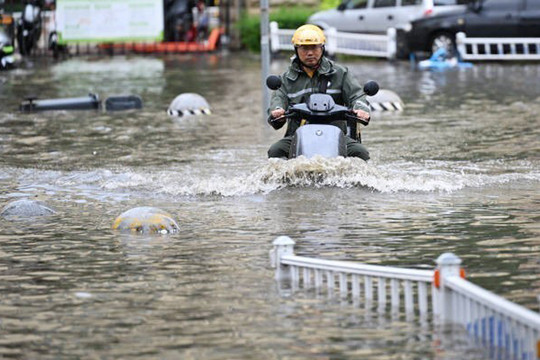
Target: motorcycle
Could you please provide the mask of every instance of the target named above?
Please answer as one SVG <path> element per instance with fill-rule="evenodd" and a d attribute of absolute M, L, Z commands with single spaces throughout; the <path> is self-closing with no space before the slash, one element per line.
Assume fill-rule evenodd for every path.
<path fill-rule="evenodd" d="M 15 61 L 13 55 L 14 51 L 13 44 L 13 38 L 11 35 L 13 31 L 13 18 L 9 15 L 4 14 L 0 13 L 0 70 L 9 69 L 14 67 L 14 63 Z"/>
<path fill-rule="evenodd" d="M 34 48 L 36 47 L 42 31 L 41 8 L 40 4 L 41 4 L 40 0 L 25 0 L 24 7 L 21 17 L 17 22 L 17 42 L 20 54 L 24 56 L 29 55 Z"/>
<path fill-rule="evenodd" d="M 331 96 L 325 93 L 312 93 L 305 103 L 299 103 L 290 106 L 282 117 L 274 118 L 268 118 L 269 123 L 283 121 L 283 119 L 295 118 L 305 120 L 305 124 L 297 129 L 293 137 L 292 144 L 288 158 L 294 158 L 302 155 L 308 158 L 318 155 L 325 157 L 347 156 L 346 140 L 345 136 L 349 136 L 355 140 L 358 140 L 357 122 L 368 126 L 368 122 L 358 118 L 350 108 L 336 104 Z M 267 87 L 275 91 L 281 87 L 281 80 L 278 76 L 270 75 L 266 80 Z M 364 86 L 363 90 L 369 96 L 375 95 L 379 89 L 379 85 L 374 81 L 369 81 Z M 339 127 L 329 124 L 337 120 L 347 120 L 347 135 Z"/>

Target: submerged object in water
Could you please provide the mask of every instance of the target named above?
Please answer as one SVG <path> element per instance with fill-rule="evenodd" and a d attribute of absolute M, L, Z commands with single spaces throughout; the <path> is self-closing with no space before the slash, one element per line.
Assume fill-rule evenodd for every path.
<path fill-rule="evenodd" d="M 384 89 L 380 89 L 377 94 L 371 96 L 367 96 L 367 100 L 369 104 L 372 111 L 402 111 L 404 108 L 404 104 L 400 97 L 393 91 Z"/>
<path fill-rule="evenodd" d="M 88 94 L 88 96 L 72 98 L 54 99 L 48 99 L 38 100 L 34 97 L 29 97 L 24 101 L 21 104 L 19 108 L 22 112 L 29 112 L 51 110 L 90 110 L 99 109 L 99 97 L 95 94 Z"/>
<path fill-rule="evenodd" d="M 54 210 L 41 203 L 42 202 L 26 199 L 22 199 L 11 202 L 5 206 L 1 212 L 0 211 L 0 216 L 7 217 L 11 216 L 30 217 L 51 215 L 56 213 Z"/>
<path fill-rule="evenodd" d="M 211 114 L 210 106 L 209 105 L 205 98 L 198 94 L 194 93 L 184 93 L 177 96 L 171 103 L 167 111 L 168 115 L 176 117 L 190 116 L 195 115 L 207 115 Z"/>
<path fill-rule="evenodd" d="M 25 112 L 43 111 L 52 110 L 88 110 L 99 109 L 100 103 L 98 95 L 90 93 L 87 97 L 82 97 L 53 99 L 47 99 L 37 100 L 36 97 L 29 97 L 20 104 L 20 111 Z"/>
<path fill-rule="evenodd" d="M 118 111 L 134 109 L 142 109 L 142 100 L 139 96 L 133 95 L 124 95 L 122 96 L 112 96 L 107 98 L 104 103 L 105 109 L 107 111 Z"/>
<path fill-rule="evenodd" d="M 43 99 L 39 100 L 35 97 L 27 97 L 27 99 L 20 104 L 20 111 L 25 112 L 31 112 L 55 110 L 97 110 L 101 108 L 100 100 L 98 95 L 90 93 L 88 96 L 84 97 L 65 98 L 53 99 Z M 135 95 L 121 95 L 119 96 L 112 96 L 107 98 L 104 103 L 104 108 L 108 111 L 114 111 L 134 109 L 142 109 L 142 101 L 140 97 Z"/>
<path fill-rule="evenodd" d="M 457 56 L 453 56 L 449 55 L 445 48 L 441 48 L 434 52 L 429 59 L 423 60 L 418 63 L 418 68 L 424 70 L 428 69 L 431 70 L 444 70 L 454 68 L 469 68 L 473 67 L 473 64 L 469 62 L 462 62 L 458 54 Z"/>
<path fill-rule="evenodd" d="M 178 232 L 179 227 L 172 217 L 169 213 L 158 208 L 152 207 L 137 207 L 127 211 L 118 216 L 115 220 L 112 227 L 115 230 L 126 231 L 145 234 L 161 234 L 174 233 Z"/>

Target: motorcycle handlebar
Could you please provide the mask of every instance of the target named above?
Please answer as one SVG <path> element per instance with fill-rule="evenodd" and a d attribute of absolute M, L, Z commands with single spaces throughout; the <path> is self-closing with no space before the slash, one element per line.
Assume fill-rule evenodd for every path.
<path fill-rule="evenodd" d="M 281 128 L 281 127 L 287 118 L 287 117 L 291 115 L 286 112 L 285 114 L 279 117 L 275 118 L 274 119 L 270 114 L 267 120 L 267 121 L 273 128 L 277 129 Z"/>
<path fill-rule="evenodd" d="M 350 113 L 345 114 L 346 119 L 356 120 L 357 121 L 363 125 L 366 126 L 369 124 L 369 121 L 368 121 L 361 119 L 351 110 Z"/>
<path fill-rule="evenodd" d="M 295 114 L 295 112 L 291 111 L 286 111 L 282 116 L 275 118 L 274 118 L 270 115 L 268 119 L 268 122 L 272 125 L 281 123 L 288 118 Z M 349 113 L 345 113 L 345 116 L 346 120 L 355 120 L 362 124 L 362 125 L 367 126 L 370 122 L 359 118 L 351 109 Z"/>

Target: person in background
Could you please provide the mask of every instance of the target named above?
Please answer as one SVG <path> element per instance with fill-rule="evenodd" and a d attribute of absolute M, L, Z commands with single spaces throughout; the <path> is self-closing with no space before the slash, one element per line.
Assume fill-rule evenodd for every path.
<path fill-rule="evenodd" d="M 320 92 L 320 88 L 324 88 L 326 93 L 332 96 L 336 104 L 347 106 L 352 109 L 357 117 L 365 121 L 370 121 L 370 108 L 366 101 L 366 96 L 358 82 L 346 67 L 337 64 L 324 56 L 325 36 L 322 30 L 317 26 L 308 24 L 298 28 L 291 39 L 295 49 L 295 56 L 288 68 L 281 76 L 282 86 L 272 94 L 269 111 L 270 115 L 268 122 L 276 130 L 282 128 L 287 121 L 287 129 L 283 138 L 271 146 L 268 151 L 268 158 L 287 158 L 292 142 L 292 137 L 298 127 L 302 125 L 300 119 L 285 119 L 283 116 L 290 105 L 304 102 L 311 93 Z M 369 153 L 366 147 L 359 142 L 347 136 L 347 156 L 359 157 L 367 161 L 369 157 Z M 338 126 L 346 135 L 346 120 L 332 121 L 332 125 Z"/>
<path fill-rule="evenodd" d="M 201 41 L 206 39 L 208 35 L 209 25 L 209 16 L 204 0 L 199 0 L 196 5 L 196 10 L 195 23 L 197 35 L 197 40 Z"/>
<path fill-rule="evenodd" d="M 56 7 L 56 0 L 44 0 L 43 5 L 43 9 L 46 10 L 54 11 Z"/>

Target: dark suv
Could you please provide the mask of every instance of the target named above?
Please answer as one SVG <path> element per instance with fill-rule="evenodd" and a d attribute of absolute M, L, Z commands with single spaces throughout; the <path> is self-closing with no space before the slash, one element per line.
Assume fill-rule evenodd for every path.
<path fill-rule="evenodd" d="M 413 21 L 405 34 L 406 41 L 409 52 L 434 52 L 440 48 L 444 48 L 448 51 L 454 52 L 456 33 L 463 32 L 469 37 L 540 37 L 540 0 L 475 0 L 468 4 L 465 11 L 459 11 Z"/>

